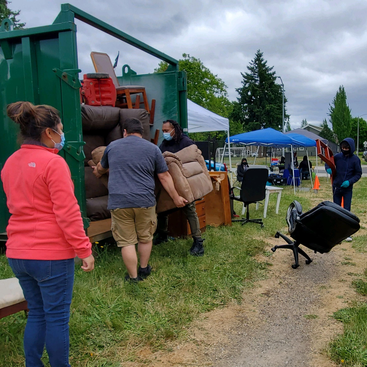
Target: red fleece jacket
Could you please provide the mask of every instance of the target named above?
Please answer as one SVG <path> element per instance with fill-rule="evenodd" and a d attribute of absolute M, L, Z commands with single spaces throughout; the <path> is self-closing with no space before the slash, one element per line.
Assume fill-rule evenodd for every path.
<path fill-rule="evenodd" d="M 60 260 L 74 258 L 75 254 L 82 259 L 91 255 L 91 244 L 84 231 L 79 205 L 74 194 L 74 188 L 69 167 L 63 158 L 56 154 L 57 150 L 38 145 L 24 144 L 21 148 L 8 158 L 1 172 L 1 177 L 7 200 L 7 205 L 11 214 L 7 228 L 6 257 L 17 259 L 48 260 Z"/>

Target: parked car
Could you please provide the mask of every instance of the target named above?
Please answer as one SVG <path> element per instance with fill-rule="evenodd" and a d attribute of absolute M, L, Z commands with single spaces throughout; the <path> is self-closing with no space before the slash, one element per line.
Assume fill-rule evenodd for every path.
<path fill-rule="evenodd" d="M 367 151 L 364 151 L 363 153 L 363 157 L 366 162 L 367 162 Z"/>
<path fill-rule="evenodd" d="M 227 150 L 225 153 L 224 151 L 224 156 L 227 157 L 229 157 L 229 153 Z M 231 158 L 232 157 L 235 156 L 232 150 L 230 153 Z"/>
<path fill-rule="evenodd" d="M 205 160 L 206 165 L 208 170 L 211 171 L 211 170 L 218 171 L 227 171 L 227 167 L 226 164 L 219 163 L 215 163 L 215 170 L 214 167 L 214 162 L 212 159 L 210 162 L 210 168 L 209 165 L 209 160 Z"/>

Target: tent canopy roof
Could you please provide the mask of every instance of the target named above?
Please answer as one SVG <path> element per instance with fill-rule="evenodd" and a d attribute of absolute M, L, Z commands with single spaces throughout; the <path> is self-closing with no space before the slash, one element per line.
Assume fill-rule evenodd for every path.
<path fill-rule="evenodd" d="M 306 146 L 304 142 L 286 135 L 279 131 L 270 128 L 263 129 L 239 134 L 230 137 L 230 143 L 238 143 L 246 145 L 266 146 L 273 147 L 298 146 Z M 228 143 L 228 137 L 225 142 Z"/>
<path fill-rule="evenodd" d="M 210 111 L 200 106 L 188 99 L 187 101 L 188 123 L 188 132 L 191 133 L 203 132 L 220 131 L 229 131 L 229 120 Z"/>
<path fill-rule="evenodd" d="M 316 141 L 307 137 L 306 136 L 291 132 L 292 133 L 287 133 L 287 137 L 288 136 L 297 141 L 303 144 L 302 146 L 305 147 L 315 147 L 316 145 Z"/>

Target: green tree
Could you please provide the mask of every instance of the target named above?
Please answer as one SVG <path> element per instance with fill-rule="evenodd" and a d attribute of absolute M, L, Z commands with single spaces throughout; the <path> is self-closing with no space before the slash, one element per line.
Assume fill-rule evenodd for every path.
<path fill-rule="evenodd" d="M 26 23 L 21 23 L 17 18 L 20 13 L 19 9 L 18 11 L 13 11 L 8 8 L 8 1 L 6 0 L 0 0 L 0 23 L 5 19 L 7 18 L 11 20 L 14 24 L 14 29 L 19 29 L 24 27 Z"/>
<path fill-rule="evenodd" d="M 331 105 L 329 105 L 329 111 L 330 121 L 332 125 L 333 130 L 336 135 L 338 142 L 340 142 L 347 137 L 350 136 L 351 130 L 351 119 L 352 121 L 351 111 L 347 103 L 347 96 L 343 86 L 340 86 L 335 96 Z"/>
<path fill-rule="evenodd" d="M 356 146 L 356 151 L 357 149 L 357 136 L 358 124 L 359 126 L 359 137 L 358 141 L 359 143 L 358 150 L 361 151 L 365 150 L 363 145 L 364 141 L 367 141 L 367 123 L 363 118 L 359 117 L 353 117 L 351 121 L 351 132 L 349 136 L 350 137 L 354 139 Z"/>
<path fill-rule="evenodd" d="M 273 67 L 269 67 L 263 57 L 263 53 L 258 49 L 254 58 L 247 67 L 248 72 L 241 74 L 243 78 L 241 87 L 236 90 L 239 96 L 234 104 L 233 110 L 231 118 L 235 121 L 241 122 L 246 131 L 252 131 L 257 129 L 270 127 L 280 131 L 282 130 L 283 117 L 282 100 L 282 86 L 276 83 L 277 77 Z M 284 123 L 289 125 L 289 115 L 287 115 L 285 106 L 287 101 L 284 95 Z"/>
<path fill-rule="evenodd" d="M 306 119 L 303 119 L 301 123 L 301 128 L 303 128 L 307 126 L 308 124 Z"/>
<path fill-rule="evenodd" d="M 200 59 L 194 57 L 184 53 L 183 58 L 179 60 L 179 71 L 185 71 L 187 76 L 187 97 L 195 103 L 215 113 L 224 117 L 228 117 L 232 110 L 233 106 L 228 98 L 227 87 L 223 80 L 209 70 Z M 217 139 L 224 139 L 226 135 L 226 132 L 213 132 L 209 133 L 200 133 L 190 134 L 190 137 L 196 140 L 206 140 L 209 138 L 214 137 Z M 169 65 L 164 62 L 160 62 L 154 72 L 162 72 L 169 71 Z M 233 135 L 244 130 L 238 131 L 240 127 L 235 123 L 232 124 L 230 120 L 230 134 Z"/>
<path fill-rule="evenodd" d="M 321 125 L 322 129 L 319 135 L 321 137 L 328 140 L 328 141 L 336 143 L 335 142 L 335 135 L 328 125 L 327 121 L 328 120 L 324 119 L 322 124 Z"/>

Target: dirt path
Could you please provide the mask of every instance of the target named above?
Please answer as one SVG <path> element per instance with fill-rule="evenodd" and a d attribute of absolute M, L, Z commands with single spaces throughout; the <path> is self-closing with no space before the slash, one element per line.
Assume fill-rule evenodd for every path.
<path fill-rule="evenodd" d="M 351 281 L 361 276 L 366 266 L 367 255 L 356 253 L 350 243 L 344 242 L 327 254 L 313 254 L 310 250 L 306 251 L 314 261 L 310 265 L 306 265 L 301 257 L 299 269 L 292 269 L 293 257 L 291 250 L 278 250 L 272 256 L 260 259 L 272 264 L 267 279 L 257 282 L 254 288 L 246 292 L 242 305 L 231 305 L 223 309 L 219 309 L 204 315 L 189 328 L 189 341 L 182 343 L 175 342 L 167 346 L 166 350 L 153 353 L 149 350 L 143 350 L 140 354 L 141 362 L 127 363 L 122 366 L 146 366 L 163 367 L 174 366 L 253 367 L 337 367 L 327 356 L 325 350 L 330 340 L 342 331 L 342 324 L 331 317 L 334 312 L 348 306 L 349 301 L 359 298 L 351 286 Z M 276 244 L 284 244 L 283 239 L 267 239 L 270 248 Z"/>

